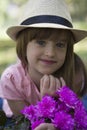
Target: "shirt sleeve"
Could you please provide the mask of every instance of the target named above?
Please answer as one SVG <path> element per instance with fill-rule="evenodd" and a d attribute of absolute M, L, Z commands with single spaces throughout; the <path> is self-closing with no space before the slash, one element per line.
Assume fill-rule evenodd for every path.
<path fill-rule="evenodd" d="M 13 114 L 7 102 L 7 100 L 3 99 L 3 110 L 8 118 L 12 117 Z"/>
<path fill-rule="evenodd" d="M 22 97 L 21 90 L 20 85 L 21 87 L 21 78 L 20 78 L 18 70 L 14 67 L 8 67 L 10 68 L 6 69 L 6 71 L 2 74 L 0 84 L 0 96 L 6 99 L 17 100 L 23 100 Z"/>

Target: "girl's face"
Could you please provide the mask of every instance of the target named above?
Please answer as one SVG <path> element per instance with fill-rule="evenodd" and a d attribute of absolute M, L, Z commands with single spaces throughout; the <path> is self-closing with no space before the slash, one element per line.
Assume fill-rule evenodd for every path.
<path fill-rule="evenodd" d="M 68 32 L 63 30 L 62 31 L 57 30 L 53 31 L 52 35 L 49 37 L 45 39 L 46 38 L 42 38 L 34 39 L 28 43 L 27 48 L 27 54 L 26 52 L 28 64 L 28 69 L 30 74 L 38 74 L 38 73 L 42 75 L 47 74 L 51 74 L 58 70 L 64 63 L 66 55 L 67 50 L 68 36 Z"/>

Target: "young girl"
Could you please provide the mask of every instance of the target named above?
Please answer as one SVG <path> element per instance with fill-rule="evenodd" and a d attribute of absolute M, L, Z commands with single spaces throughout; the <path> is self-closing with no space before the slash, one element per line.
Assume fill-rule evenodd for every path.
<path fill-rule="evenodd" d="M 87 36 L 87 31 L 73 29 L 71 18 L 69 13 L 67 7 L 66 3 L 62 0 L 50 0 L 36 0 L 38 1 L 29 0 L 29 1 L 26 6 L 24 14 L 25 18 L 22 21 L 20 25 L 11 27 L 7 30 L 7 34 L 14 40 L 17 42 L 16 46 L 17 54 L 19 58 L 19 62 L 18 62 L 14 65 L 11 66 L 5 70 L 1 78 L 0 84 L 1 94 L 2 97 L 6 98 L 13 113 L 16 115 L 20 114 L 20 112 L 24 107 L 24 106 L 32 104 L 36 104 L 39 99 L 40 101 L 42 97 L 47 94 L 55 97 L 56 95 L 55 93 L 57 89 L 59 89 L 65 85 L 69 86 L 70 88 L 74 90 L 74 63 L 73 44 L 76 43 Z M 53 125 L 48 123 L 44 123 L 37 127 L 36 130 L 55 130 L 54 126 Z"/>

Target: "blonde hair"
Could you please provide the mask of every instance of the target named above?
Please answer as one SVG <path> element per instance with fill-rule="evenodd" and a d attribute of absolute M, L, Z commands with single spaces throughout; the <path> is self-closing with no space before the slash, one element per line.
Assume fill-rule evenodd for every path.
<path fill-rule="evenodd" d="M 23 30 L 20 32 L 19 33 L 17 36 L 17 44 L 16 48 L 17 54 L 19 58 L 24 66 L 27 66 L 28 62 L 27 61 L 26 53 L 27 45 L 29 42 L 30 41 L 34 39 L 41 38 L 45 38 L 45 39 L 49 37 L 55 29 L 51 29 L 43 28 L 45 29 L 39 28 L 28 28 L 24 30 Z M 71 32 L 67 30 L 65 31 L 68 32 L 68 46 L 66 56 L 65 62 L 61 68 L 53 74 L 55 76 L 59 78 L 61 75 L 64 78 L 68 86 L 72 89 L 73 89 L 73 85 L 74 71 L 74 65 L 73 61 L 74 63 L 73 56 L 74 58 L 73 53 L 73 37 Z M 58 30 L 60 29 L 57 30 L 62 31 L 62 29 Z"/>

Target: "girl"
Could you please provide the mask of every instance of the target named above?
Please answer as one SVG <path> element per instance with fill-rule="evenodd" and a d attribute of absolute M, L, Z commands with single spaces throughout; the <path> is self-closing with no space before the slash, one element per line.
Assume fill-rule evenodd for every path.
<path fill-rule="evenodd" d="M 8 102 L 14 114 L 16 114 L 20 113 L 20 111 L 25 105 L 34 104 L 39 100 L 40 100 L 43 95 L 48 94 L 55 96 L 55 91 L 66 84 L 72 88 L 73 88 L 73 44 L 69 42 L 71 42 L 72 35 L 68 30 L 50 29 L 32 28 L 27 29 L 23 30 L 18 34 L 17 39 L 17 54 L 20 60 L 17 64 L 11 66 L 6 70 L 2 76 L 1 82 L 1 86 L 6 86 L 2 88 L 7 90 L 3 91 L 6 92 L 5 96 L 8 97 Z M 66 58 L 66 63 L 65 61 Z"/>
<path fill-rule="evenodd" d="M 19 58 L 19 62 L 14 65 L 13 65 L 6 69 L 1 78 L 0 86 L 1 90 L 1 96 L 7 99 L 7 100 L 12 111 L 14 115 L 16 115 L 20 114 L 20 109 L 21 111 L 24 107 L 24 106 L 32 104 L 36 104 L 39 99 L 40 101 L 42 97 L 47 94 L 55 97 L 56 95 L 55 93 L 57 89 L 59 89 L 65 85 L 67 85 L 72 89 L 74 90 L 74 81 L 73 83 L 74 75 L 74 59 L 73 48 L 73 44 L 79 41 L 87 36 L 87 31 L 73 29 L 71 18 L 66 5 L 65 1 L 61 0 L 48 0 L 36 0 L 38 1 L 28 0 L 30 1 L 26 4 L 25 9 L 24 15 L 22 14 L 24 17 L 20 25 L 11 27 L 7 30 L 7 34 L 14 40 L 17 42 L 16 46 L 17 54 Z M 44 123 L 37 127 L 36 130 L 55 130 L 54 126 L 53 125 L 48 123 Z M 26 9 L 31 9 L 29 10 Z"/>

